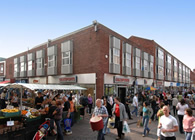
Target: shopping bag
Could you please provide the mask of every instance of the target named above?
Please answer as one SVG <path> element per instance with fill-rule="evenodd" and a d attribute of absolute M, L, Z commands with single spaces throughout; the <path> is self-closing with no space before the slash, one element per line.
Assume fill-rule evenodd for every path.
<path fill-rule="evenodd" d="M 130 133 L 130 129 L 127 122 L 125 120 L 123 123 L 123 128 L 122 132 L 125 133 Z"/>
<path fill-rule="evenodd" d="M 115 123 L 115 118 L 113 117 L 111 118 L 109 118 L 108 121 L 107 128 L 114 129 Z"/>
<path fill-rule="evenodd" d="M 72 120 L 70 119 L 64 119 L 64 130 L 68 131 L 66 130 L 71 131 L 71 124 Z"/>

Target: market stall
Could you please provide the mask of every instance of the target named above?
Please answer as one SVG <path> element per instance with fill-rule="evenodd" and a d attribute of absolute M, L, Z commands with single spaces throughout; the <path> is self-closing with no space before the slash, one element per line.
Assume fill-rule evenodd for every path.
<path fill-rule="evenodd" d="M 10 101 L 8 99 L 8 103 L 7 108 L 1 110 L 0 113 L 0 137 L 7 136 L 9 137 L 8 132 L 14 134 L 15 132 L 25 128 L 25 133 L 26 137 L 31 137 L 35 130 L 37 130 L 38 126 L 43 122 L 46 116 L 45 114 L 41 115 L 41 110 L 38 110 L 31 107 L 25 106 L 23 106 L 23 100 L 22 95 L 23 89 L 29 89 L 33 91 L 38 90 L 56 90 L 54 91 L 61 90 L 65 90 L 72 91 L 77 90 L 81 91 L 82 90 L 86 90 L 86 89 L 79 86 L 73 85 L 50 85 L 36 84 L 18 83 L 15 83 L 11 84 L 7 84 L 2 86 L 3 88 L 10 89 L 19 89 L 20 91 L 20 95 L 19 100 L 20 98 L 20 104 L 18 108 L 14 108 L 14 107 L 10 105 Z M 9 127 L 8 123 L 12 123 Z M 11 138 L 7 138 L 10 139 L 12 139 Z"/>

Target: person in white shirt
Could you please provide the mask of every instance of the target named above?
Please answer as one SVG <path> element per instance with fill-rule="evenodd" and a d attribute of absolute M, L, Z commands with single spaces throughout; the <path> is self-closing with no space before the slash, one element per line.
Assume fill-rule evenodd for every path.
<path fill-rule="evenodd" d="M 133 102 L 134 110 L 133 109 L 132 114 L 135 112 L 135 114 L 138 118 L 138 93 L 136 93 L 133 98 Z"/>
<path fill-rule="evenodd" d="M 175 94 L 172 102 L 173 108 L 173 113 L 175 117 L 176 114 L 176 107 L 178 103 L 178 100 L 176 95 Z"/>
<path fill-rule="evenodd" d="M 168 106 L 164 106 L 163 108 L 163 112 L 164 114 L 160 119 L 159 126 L 158 126 L 160 130 L 161 128 L 161 133 L 160 140 L 176 140 L 175 133 L 177 130 L 178 132 L 178 125 L 177 121 L 174 117 L 169 114 L 170 110 Z"/>
<path fill-rule="evenodd" d="M 180 99 L 182 100 L 177 104 L 176 109 L 178 110 L 177 115 L 178 113 L 179 125 L 179 130 L 182 135 L 184 133 L 183 128 L 183 118 L 185 114 L 185 110 L 188 108 L 189 108 L 187 104 L 186 104 L 184 99 Z"/>

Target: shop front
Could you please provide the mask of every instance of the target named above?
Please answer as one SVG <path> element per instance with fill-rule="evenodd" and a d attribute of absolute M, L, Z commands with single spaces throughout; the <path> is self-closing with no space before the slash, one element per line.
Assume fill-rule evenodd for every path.
<path fill-rule="evenodd" d="M 132 85 L 135 80 L 135 78 L 133 77 L 127 76 L 123 76 L 108 74 L 104 74 L 104 95 L 107 96 L 113 95 L 117 97 L 120 97 L 121 101 L 122 102 L 124 103 L 125 102 L 125 98 L 127 95 L 132 93 Z"/>
<path fill-rule="evenodd" d="M 29 83 L 32 84 L 47 84 L 47 78 L 45 77 L 36 77 L 34 78 L 29 78 Z"/>
<path fill-rule="evenodd" d="M 48 84 L 52 84 L 65 85 L 75 85 L 80 86 L 87 89 L 88 90 L 78 91 L 79 90 L 71 91 L 66 91 L 68 92 L 75 93 L 73 94 L 78 94 L 82 93 L 86 96 L 88 96 L 88 94 L 92 94 L 90 95 L 92 96 L 94 103 L 96 99 L 96 74 L 94 73 L 89 73 L 87 74 L 82 74 L 68 75 L 52 76 L 48 76 Z"/>

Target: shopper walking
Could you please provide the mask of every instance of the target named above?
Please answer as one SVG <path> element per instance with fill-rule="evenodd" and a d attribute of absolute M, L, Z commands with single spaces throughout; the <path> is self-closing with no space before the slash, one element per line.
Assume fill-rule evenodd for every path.
<path fill-rule="evenodd" d="M 127 120 L 128 116 L 127 117 L 126 110 L 124 104 L 123 104 L 120 102 L 120 98 L 119 97 L 115 97 L 114 100 L 115 103 L 113 108 L 113 112 L 112 112 L 115 116 L 115 128 L 117 128 L 118 137 L 115 139 L 118 140 L 124 138 L 124 133 L 122 133 L 123 123 L 124 120 Z"/>
<path fill-rule="evenodd" d="M 180 99 L 182 100 L 177 104 L 176 109 L 177 107 L 178 113 L 177 111 L 179 122 L 179 130 L 182 135 L 184 133 L 183 128 L 183 124 L 182 126 L 183 122 L 183 118 L 185 114 L 185 110 L 188 108 L 189 108 L 187 104 L 186 104 L 184 99 Z"/>
<path fill-rule="evenodd" d="M 134 98 L 133 96 L 133 101 L 134 111 L 133 109 L 132 114 L 135 113 L 135 114 L 138 118 L 138 93 L 135 93 Z"/>
<path fill-rule="evenodd" d="M 192 116 L 192 110 L 189 108 L 185 110 L 185 114 L 183 120 L 183 128 L 185 132 L 186 139 L 184 140 L 191 140 L 192 134 L 192 129 L 195 128 L 193 125 L 195 121 L 195 117 Z"/>
<path fill-rule="evenodd" d="M 148 107 L 149 103 L 148 102 L 144 102 L 143 105 L 143 121 L 144 131 L 142 135 L 144 138 L 146 135 L 146 130 L 148 135 L 150 130 L 148 127 L 149 117 L 149 111 Z"/>

